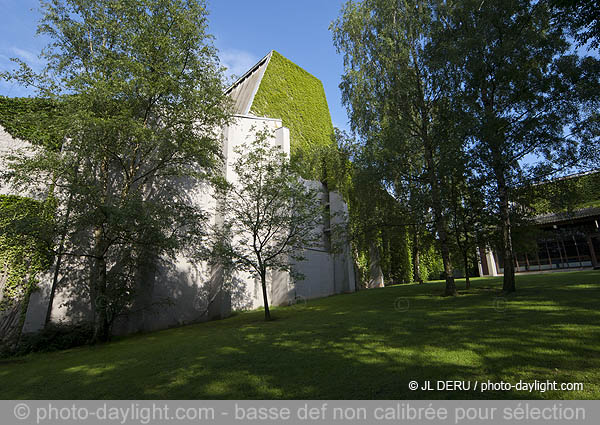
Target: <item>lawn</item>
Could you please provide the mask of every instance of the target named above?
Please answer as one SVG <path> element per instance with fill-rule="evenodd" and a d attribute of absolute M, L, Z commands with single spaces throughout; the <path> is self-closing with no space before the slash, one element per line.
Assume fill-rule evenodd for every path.
<path fill-rule="evenodd" d="M 600 399 L 600 272 L 589 271 L 517 276 L 518 293 L 505 298 L 500 297 L 501 280 L 497 278 L 474 279 L 472 290 L 451 298 L 440 297 L 442 282 L 377 289 L 311 301 L 304 305 L 274 309 L 275 321 L 265 323 L 261 311 L 241 313 L 229 319 L 125 338 L 102 346 L 87 347 L 0 361 L 0 398 L 9 399 L 355 399 L 521 398 Z M 549 380 L 560 382 L 582 382 L 584 391 L 525 392 L 513 390 L 482 393 L 478 391 L 409 391 L 409 381 L 437 380 L 528 382 Z"/>

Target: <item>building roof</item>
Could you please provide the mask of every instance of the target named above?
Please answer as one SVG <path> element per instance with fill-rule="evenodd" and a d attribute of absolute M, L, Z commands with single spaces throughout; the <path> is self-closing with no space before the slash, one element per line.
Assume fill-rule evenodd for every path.
<path fill-rule="evenodd" d="M 568 221 L 583 219 L 591 217 L 600 217 L 600 207 L 592 207 L 588 208 L 580 209 L 568 212 L 551 213 L 539 215 L 534 218 L 535 222 L 538 224 L 551 224 Z"/>
<path fill-rule="evenodd" d="M 248 115 L 254 99 L 273 53 L 273 51 L 271 51 L 244 74 L 233 84 L 226 90 L 226 94 L 230 96 L 234 101 L 234 114 Z"/>
<path fill-rule="evenodd" d="M 600 172 L 600 168 L 590 170 L 559 177 L 556 177 L 550 180 L 537 182 L 532 185 L 535 186 L 541 186 L 552 183 L 566 180 L 575 179 L 586 176 L 590 175 L 599 174 Z"/>

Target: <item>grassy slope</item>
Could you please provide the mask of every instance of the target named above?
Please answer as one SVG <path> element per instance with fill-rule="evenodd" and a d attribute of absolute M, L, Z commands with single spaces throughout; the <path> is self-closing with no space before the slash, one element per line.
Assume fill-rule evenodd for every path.
<path fill-rule="evenodd" d="M 442 283 L 393 287 L 311 301 L 307 305 L 275 309 L 276 322 L 264 323 L 261 312 L 242 313 L 230 319 L 122 339 L 108 345 L 47 354 L 37 354 L 0 363 L 0 397 L 5 398 L 164 398 L 180 399 L 231 398 L 365 399 L 442 398 L 600 398 L 600 272 L 569 272 L 517 277 L 519 292 L 505 301 L 498 298 L 500 279 L 476 279 L 472 291 L 455 298 L 441 298 Z M 407 384 L 412 380 L 484 380 L 518 382 L 550 379 L 560 382 L 584 382 L 584 392 L 561 392 L 531 393 L 516 392 L 478 393 L 408 391 Z"/>

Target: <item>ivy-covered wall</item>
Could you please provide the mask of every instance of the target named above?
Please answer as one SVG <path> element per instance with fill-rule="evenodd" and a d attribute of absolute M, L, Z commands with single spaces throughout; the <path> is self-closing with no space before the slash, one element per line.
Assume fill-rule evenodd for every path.
<path fill-rule="evenodd" d="M 32 144 L 44 146 L 49 149 L 59 149 L 63 139 L 56 127 L 56 120 L 59 116 L 59 109 L 56 103 L 49 100 L 37 98 L 11 98 L 0 96 L 0 126 L 13 137 L 31 142 Z"/>
<path fill-rule="evenodd" d="M 538 214 L 555 213 L 592 207 L 600 207 L 600 170 L 598 172 L 556 180 L 534 186 L 532 191 L 534 211 Z"/>
<path fill-rule="evenodd" d="M 37 279 L 40 273 L 46 270 L 50 267 L 52 260 L 51 244 L 53 239 L 55 204 L 50 200 L 42 202 L 28 198 L 12 195 L 0 195 L 0 267 L 2 299 L 0 303 L 0 313 L 20 302 L 23 306 L 21 322 L 21 328 L 23 322 L 30 294 L 37 288 Z"/>
<path fill-rule="evenodd" d="M 52 261 L 51 244 L 53 243 L 54 217 L 56 206 L 52 197 L 40 202 L 30 198 L 12 195 L 0 195 L 0 289 L 1 293 L 0 312 L 22 305 L 20 328 L 22 326 L 30 295 L 37 287 L 37 279 L 40 273 L 48 269 Z M 57 129 L 57 120 L 60 116 L 57 104 L 49 100 L 37 98 L 11 98 L 0 96 L 0 126 L 11 136 L 48 149 L 60 149 L 63 138 Z"/>
<path fill-rule="evenodd" d="M 250 111 L 255 115 L 282 119 L 283 125 L 290 129 L 291 154 L 293 161 L 302 163 L 300 170 L 304 177 L 321 179 L 319 173 L 322 165 L 320 152 L 334 145 L 333 132 L 333 127 L 325 94 L 321 81 L 278 53 L 274 51 L 253 101 Z"/>

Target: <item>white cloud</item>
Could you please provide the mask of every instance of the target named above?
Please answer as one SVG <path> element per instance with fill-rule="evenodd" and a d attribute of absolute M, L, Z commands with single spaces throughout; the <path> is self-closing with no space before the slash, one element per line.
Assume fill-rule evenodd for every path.
<path fill-rule="evenodd" d="M 16 47 L 10 47 L 10 51 L 19 58 L 30 65 L 40 65 L 41 61 L 38 56 L 38 54 L 27 50 Z"/>
<path fill-rule="evenodd" d="M 258 58 L 249 52 L 235 49 L 224 49 L 219 52 L 219 55 L 222 65 L 226 67 L 227 69 L 225 73 L 227 77 L 231 77 L 233 75 L 239 77 L 251 68 L 261 58 Z"/>

